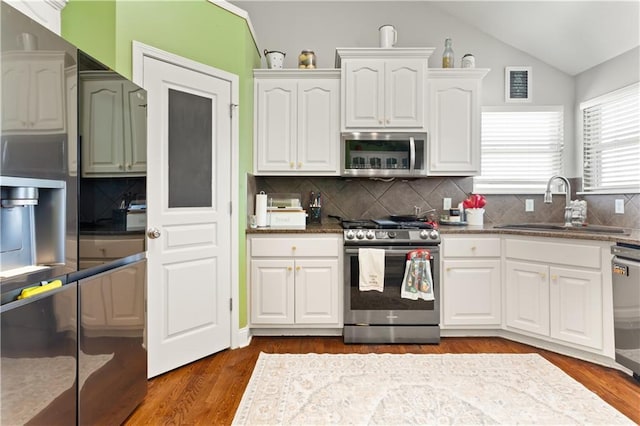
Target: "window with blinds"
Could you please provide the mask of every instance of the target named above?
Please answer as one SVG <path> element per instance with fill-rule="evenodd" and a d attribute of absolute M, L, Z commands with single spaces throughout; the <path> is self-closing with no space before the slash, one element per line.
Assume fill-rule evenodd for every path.
<path fill-rule="evenodd" d="M 583 191 L 588 192 L 613 193 L 617 192 L 640 193 L 640 82 L 632 85 L 589 101 L 581 103 L 580 108 L 582 112 L 583 130 Z"/>
<path fill-rule="evenodd" d="M 544 193 L 549 177 L 561 173 L 563 157 L 563 106 L 553 106 L 551 107 L 521 107 L 516 109 L 505 107 L 484 107 L 482 111 L 481 140 L 481 175 L 474 178 L 474 193 Z"/>

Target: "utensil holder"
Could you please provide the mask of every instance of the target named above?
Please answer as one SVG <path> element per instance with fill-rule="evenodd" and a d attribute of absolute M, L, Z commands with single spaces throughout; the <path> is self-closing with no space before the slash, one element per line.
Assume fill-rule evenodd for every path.
<path fill-rule="evenodd" d="M 315 223 L 316 224 L 321 224 L 321 207 L 309 207 L 309 223 L 311 224 Z"/>

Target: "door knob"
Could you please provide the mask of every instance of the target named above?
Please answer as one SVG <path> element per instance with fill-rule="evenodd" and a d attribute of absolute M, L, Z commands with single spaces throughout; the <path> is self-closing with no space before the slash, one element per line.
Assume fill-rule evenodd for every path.
<path fill-rule="evenodd" d="M 161 233 L 162 232 L 156 228 L 153 227 L 148 229 L 147 234 L 150 239 L 156 239 L 160 237 Z"/>

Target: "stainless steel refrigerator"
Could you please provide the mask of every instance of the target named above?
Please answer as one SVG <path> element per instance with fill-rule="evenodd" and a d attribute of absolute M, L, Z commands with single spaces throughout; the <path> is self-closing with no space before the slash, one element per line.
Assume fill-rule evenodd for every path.
<path fill-rule="evenodd" d="M 120 81 L 126 81 L 95 60 L 5 3 L 1 2 L 2 94 L 0 153 L 0 424 L 121 424 L 145 397 L 147 387 L 145 331 L 146 327 L 146 260 L 143 210 L 146 206 L 146 180 L 143 170 L 134 177 L 106 176 L 86 176 L 82 153 L 92 135 L 84 134 L 83 112 L 91 109 L 82 93 L 82 74 L 97 69 L 103 74 L 112 73 Z M 91 251 L 99 242 L 120 237 L 136 242 L 98 259 Z M 102 131 L 115 126 L 105 114 L 94 114 L 93 128 Z M 131 212 L 136 214 L 136 227 L 122 226 L 119 215 Z M 136 97 L 142 106 L 146 101 L 144 89 L 136 88 Z M 94 147 L 100 149 L 105 140 L 95 140 Z M 123 192 L 116 197 L 112 191 Z"/>

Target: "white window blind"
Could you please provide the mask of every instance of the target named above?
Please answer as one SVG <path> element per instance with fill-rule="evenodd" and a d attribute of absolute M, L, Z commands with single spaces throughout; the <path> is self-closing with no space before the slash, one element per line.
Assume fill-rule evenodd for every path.
<path fill-rule="evenodd" d="M 640 83 L 638 83 L 581 104 L 583 124 L 583 191 L 588 192 L 640 192 Z"/>
<path fill-rule="evenodd" d="M 548 179 L 562 171 L 563 143 L 563 110 L 562 106 L 543 107 L 537 106 L 514 109 L 502 107 L 484 107 L 482 112 L 481 139 L 481 175 L 474 178 L 474 192 L 481 193 L 544 193 Z"/>

